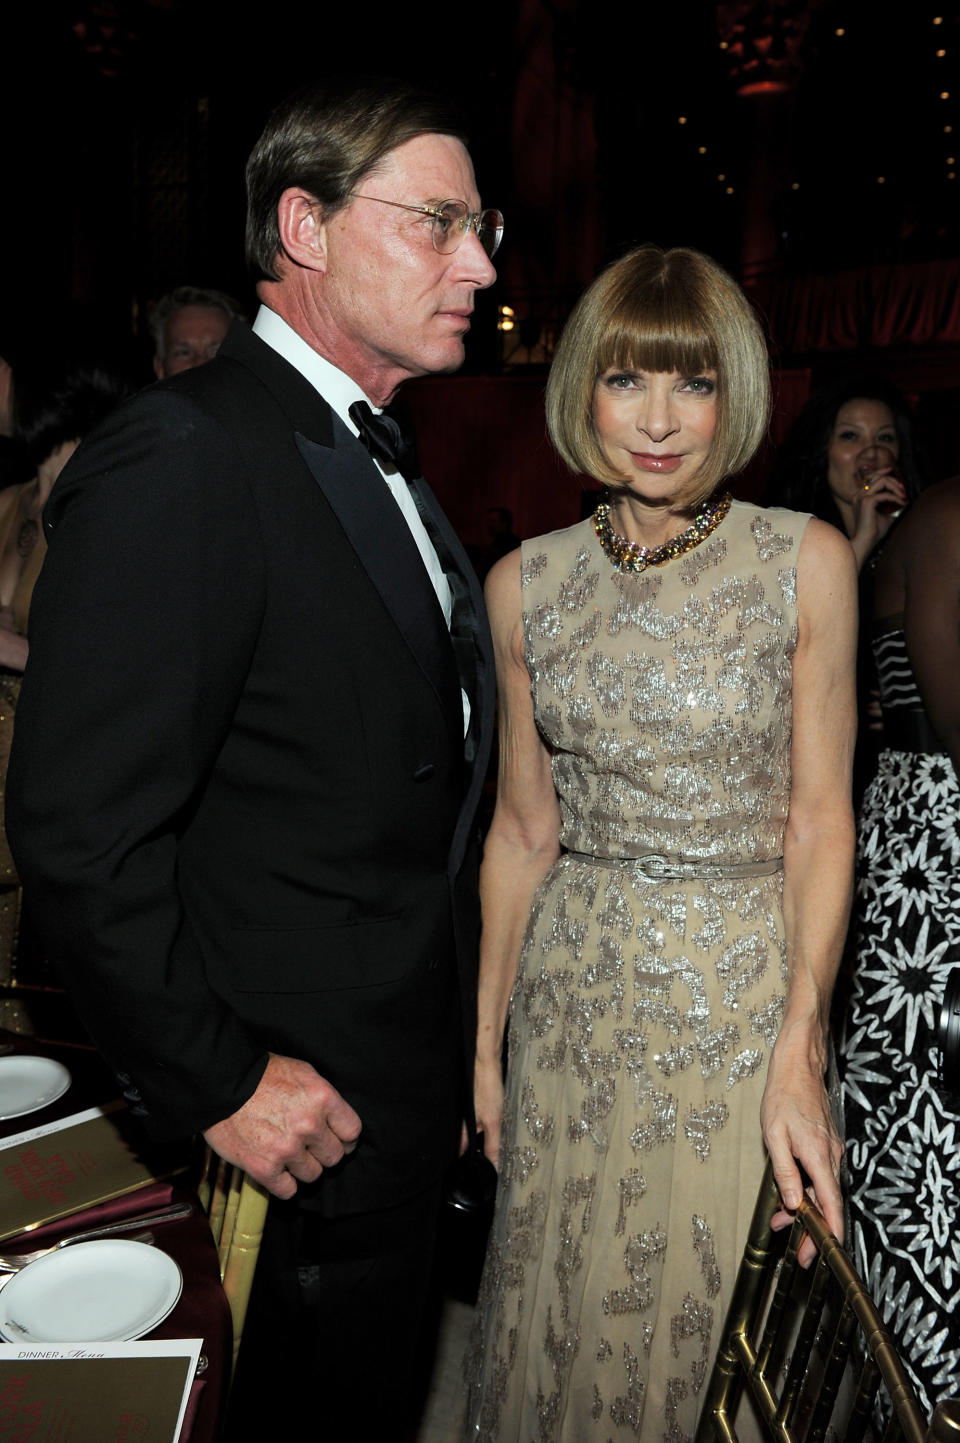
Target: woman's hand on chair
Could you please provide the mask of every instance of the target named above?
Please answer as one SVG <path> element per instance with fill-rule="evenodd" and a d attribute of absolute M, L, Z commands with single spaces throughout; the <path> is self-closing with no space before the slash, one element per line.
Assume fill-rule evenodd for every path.
<path fill-rule="evenodd" d="M 783 1206 L 770 1221 L 774 1231 L 792 1225 L 793 1214 L 804 1196 L 802 1169 L 811 1184 L 806 1190 L 839 1240 L 843 1239 L 843 1208 L 838 1175 L 844 1148 L 835 1128 L 824 1083 L 822 1046 L 809 1036 L 808 1030 L 798 1024 L 791 1028 L 784 1026 L 773 1050 L 761 1110 L 763 1137 L 772 1163 Z M 809 1238 L 801 1246 L 800 1263 L 808 1267 L 816 1252 Z"/>

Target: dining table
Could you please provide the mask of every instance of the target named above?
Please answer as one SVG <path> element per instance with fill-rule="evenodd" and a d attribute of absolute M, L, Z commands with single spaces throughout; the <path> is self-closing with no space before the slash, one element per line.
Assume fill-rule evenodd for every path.
<path fill-rule="evenodd" d="M 230 1378 L 233 1342 L 230 1310 L 221 1282 L 217 1248 L 196 1192 L 195 1147 L 190 1143 L 153 1145 L 136 1120 L 118 1104 L 118 1084 L 107 1066 L 92 1050 L 44 1042 L 0 1029 L 0 1057 L 47 1058 L 68 1069 L 69 1085 L 56 1099 L 24 1116 L 0 1119 L 0 1176 L 4 1168 L 3 1148 L 27 1129 L 41 1129 L 98 1108 L 127 1136 L 137 1135 L 137 1155 L 149 1176 L 140 1185 L 119 1195 L 76 1206 L 54 1218 L 9 1236 L 0 1211 L 0 1258 L 57 1244 L 61 1238 L 133 1217 L 159 1212 L 179 1203 L 189 1208 L 185 1216 L 157 1224 L 143 1223 L 153 1233 L 153 1245 L 175 1261 L 183 1277 L 183 1287 L 174 1308 L 143 1340 L 202 1339 L 200 1361 L 193 1382 L 177 1443 L 214 1443 L 219 1436 Z M 0 1114 L 5 1110 L 2 1104 L 2 1074 L 0 1070 Z"/>

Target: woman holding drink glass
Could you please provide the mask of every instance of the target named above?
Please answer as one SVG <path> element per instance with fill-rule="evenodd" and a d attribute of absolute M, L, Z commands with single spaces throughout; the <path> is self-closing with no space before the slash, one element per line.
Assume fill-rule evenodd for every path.
<path fill-rule="evenodd" d="M 796 418 L 777 456 L 774 478 L 768 494 L 768 503 L 808 511 L 843 530 L 852 544 L 859 573 L 889 531 L 900 511 L 918 494 L 923 484 L 913 418 L 902 395 L 891 384 L 877 377 L 851 376 L 814 395 Z"/>
<path fill-rule="evenodd" d="M 848 535 L 860 576 L 859 609 L 862 621 L 857 656 L 857 699 L 860 720 L 854 766 L 854 798 L 857 803 L 875 770 L 882 740 L 876 676 L 870 645 L 869 620 L 872 614 L 875 568 L 882 546 L 903 509 L 920 493 L 924 480 L 912 414 L 899 390 L 882 378 L 854 374 L 815 394 L 798 415 L 777 455 L 774 477 L 767 496 L 768 504 L 810 511 Z"/>

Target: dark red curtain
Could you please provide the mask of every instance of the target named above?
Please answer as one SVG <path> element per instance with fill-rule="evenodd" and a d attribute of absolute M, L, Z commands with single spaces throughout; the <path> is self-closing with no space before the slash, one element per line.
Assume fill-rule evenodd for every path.
<path fill-rule="evenodd" d="M 777 285 L 767 304 L 771 339 L 781 351 L 797 354 L 909 346 L 960 345 L 960 258 L 877 266 L 830 276 L 803 276 Z"/>
<path fill-rule="evenodd" d="M 416 420 L 423 471 L 464 543 L 479 546 L 487 544 L 486 511 L 492 506 L 505 506 L 513 512 L 515 533 L 526 538 L 579 521 L 582 482 L 573 477 L 555 455 L 546 434 L 543 399 L 545 374 L 500 377 L 437 377 L 414 382 L 403 389 Z"/>

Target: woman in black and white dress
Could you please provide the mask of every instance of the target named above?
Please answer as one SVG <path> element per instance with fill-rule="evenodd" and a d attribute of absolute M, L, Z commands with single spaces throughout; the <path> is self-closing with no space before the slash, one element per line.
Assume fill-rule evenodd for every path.
<path fill-rule="evenodd" d="M 861 807 L 856 915 L 856 959 L 842 1051 L 853 1249 L 857 1265 L 866 1277 L 928 1407 L 960 1391 L 960 1099 L 945 1092 L 939 1081 L 937 1029 L 945 981 L 951 966 L 960 963 L 960 521 L 960 479 L 924 491 L 889 535 L 877 568 L 873 636 L 883 713 L 885 746 Z"/>

